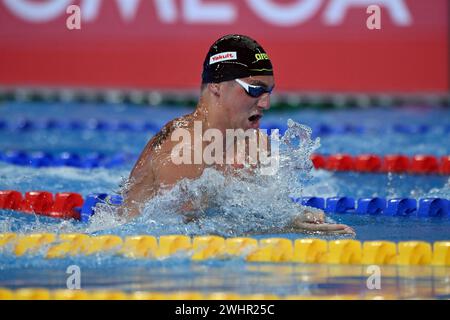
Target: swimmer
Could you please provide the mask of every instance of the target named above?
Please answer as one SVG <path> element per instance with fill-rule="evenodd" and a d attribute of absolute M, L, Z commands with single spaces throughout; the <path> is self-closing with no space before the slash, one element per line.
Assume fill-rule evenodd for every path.
<path fill-rule="evenodd" d="M 203 161 L 191 163 L 175 164 L 172 157 L 172 151 L 179 144 L 179 140 L 172 141 L 171 136 L 178 130 L 183 129 L 193 135 L 195 123 L 200 123 L 203 132 L 209 129 L 219 130 L 225 137 L 227 129 L 258 130 L 263 113 L 270 108 L 270 95 L 275 85 L 271 60 L 265 51 L 255 40 L 243 35 L 227 35 L 217 40 L 210 48 L 204 61 L 200 96 L 196 109 L 192 113 L 170 121 L 148 143 L 141 154 L 130 174 L 129 181 L 124 197 L 124 204 L 120 209 L 119 214 L 134 218 L 139 214 L 145 202 L 164 190 L 168 190 L 183 178 L 192 179 L 199 178 L 207 167 L 212 167 L 223 172 L 232 174 L 237 170 L 244 170 L 241 166 L 220 164 L 208 165 Z M 304 207 L 299 207 L 299 214 L 289 222 L 285 232 L 325 233 L 330 234 L 354 234 L 353 228 L 340 224 L 330 224 L 325 222 L 325 214 L 320 210 L 310 210 L 304 211 Z M 188 202 L 183 207 L 187 223 L 193 219 L 188 213 L 196 210 L 192 203 Z M 195 141 L 189 146 L 195 155 Z M 208 198 L 201 201 L 208 202 Z"/>

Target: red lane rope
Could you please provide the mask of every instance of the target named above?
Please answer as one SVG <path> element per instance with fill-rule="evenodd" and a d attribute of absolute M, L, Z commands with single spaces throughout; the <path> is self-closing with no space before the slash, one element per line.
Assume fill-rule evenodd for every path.
<path fill-rule="evenodd" d="M 311 158 L 315 168 L 332 171 L 348 171 L 378 173 L 388 172 L 397 173 L 422 174 L 433 174 L 450 175 L 450 155 L 444 156 L 440 158 L 432 155 L 415 155 L 410 157 L 403 155 L 387 155 L 383 156 L 372 154 L 365 154 L 353 156 L 346 154 L 336 154 L 328 155 L 314 154 Z"/>
<path fill-rule="evenodd" d="M 52 193 L 45 191 L 30 191 L 25 193 L 24 198 L 21 192 L 13 190 L 0 190 L 0 209 L 19 211 L 30 214 L 36 214 L 56 218 L 80 220 L 80 213 L 77 209 L 83 205 L 84 201 L 83 197 L 77 193 L 68 192 L 56 193 L 54 196 Z"/>

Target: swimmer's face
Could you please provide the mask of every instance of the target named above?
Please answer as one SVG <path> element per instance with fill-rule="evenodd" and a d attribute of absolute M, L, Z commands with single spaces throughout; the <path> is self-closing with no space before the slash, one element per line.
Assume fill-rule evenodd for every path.
<path fill-rule="evenodd" d="M 274 76 L 254 76 L 250 77 L 238 79 L 242 81 L 240 84 L 234 80 L 225 82 L 220 99 L 221 108 L 223 108 L 227 118 L 223 121 L 227 121 L 230 129 L 241 129 L 246 130 L 251 128 L 255 129 L 259 128 L 261 119 L 264 112 L 270 108 L 270 96 L 268 92 L 264 93 L 258 97 L 253 97 L 247 93 L 241 84 L 244 83 L 243 85 L 247 84 L 255 86 L 261 86 L 268 90 L 274 87 Z"/>

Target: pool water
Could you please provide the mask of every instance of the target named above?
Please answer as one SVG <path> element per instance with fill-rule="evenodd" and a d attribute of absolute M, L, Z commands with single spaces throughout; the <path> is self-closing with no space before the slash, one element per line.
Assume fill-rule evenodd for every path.
<path fill-rule="evenodd" d="M 41 253 L 18 258 L 8 251 L 0 254 L 0 287 L 13 288 L 29 287 L 66 288 L 66 267 L 75 263 L 82 269 L 82 288 L 104 288 L 131 291 L 141 290 L 166 292 L 181 291 L 256 293 L 270 293 L 280 295 L 298 295 L 369 294 L 365 288 L 366 272 L 362 266 L 346 266 L 252 263 L 239 258 L 219 261 L 192 262 L 187 256 L 175 257 L 164 260 L 134 260 L 110 255 L 82 256 L 53 260 L 46 260 Z M 286 127 L 287 120 L 291 119 L 312 128 L 313 138 L 320 137 L 320 147 L 314 152 L 324 154 L 344 153 L 355 155 L 366 153 L 381 155 L 400 153 L 405 155 L 428 154 L 439 157 L 450 154 L 450 110 L 434 107 L 412 106 L 399 108 L 380 108 L 333 110 L 311 110 L 271 111 L 262 120 L 262 126 Z M 115 104 L 38 103 L 8 102 L 0 105 L 0 119 L 14 124 L 29 119 L 37 123 L 49 120 L 78 120 L 84 123 L 92 123 L 92 119 L 133 123 L 151 122 L 153 127 L 144 131 L 119 130 L 29 129 L 0 129 L 0 151 L 19 150 L 28 152 L 41 151 L 52 153 L 72 152 L 82 155 L 96 152 L 111 156 L 120 152 L 137 156 L 157 129 L 174 117 L 191 112 L 192 108 L 170 107 L 144 107 Z M 337 196 L 394 198 L 399 197 L 417 198 L 436 197 L 450 199 L 450 178 L 444 175 L 423 175 L 313 171 L 302 189 L 302 196 L 332 197 Z M 0 210 L 0 233 L 13 232 L 21 233 L 44 232 L 64 233 L 83 232 L 94 234 L 117 234 L 121 236 L 140 234 L 160 235 L 186 232 L 190 235 L 217 233 L 224 236 L 242 236 L 246 231 L 239 225 L 253 222 L 242 219 L 228 224 L 214 214 L 200 227 L 185 226 L 170 212 L 160 210 L 130 226 L 106 225 L 100 231 L 88 224 Z M 84 197 L 92 193 L 116 193 L 134 165 L 131 160 L 115 167 L 86 169 L 69 167 L 36 168 L 0 162 L 0 190 L 17 190 L 23 193 L 34 190 L 44 190 L 52 192 L 77 192 Z M 391 241 L 420 240 L 431 242 L 450 239 L 450 217 L 396 217 L 347 214 L 330 214 L 329 218 L 336 222 L 349 225 L 355 229 L 357 241 L 386 240 Z M 423 297 L 445 298 L 450 295 L 449 268 L 418 267 L 414 268 L 383 267 L 386 275 L 382 293 L 400 298 Z M 265 211 L 263 217 L 272 224 L 280 222 L 283 202 Z M 267 234 L 263 228 L 253 236 L 257 238 L 282 237 L 291 239 L 317 237 L 303 234 Z M 331 133 L 323 132 L 324 125 L 338 129 Z M 406 130 L 405 126 L 427 128 L 421 131 Z M 354 130 L 340 130 L 347 125 L 354 126 Z M 259 219 L 257 225 L 264 228 L 264 219 Z M 338 237 L 321 236 L 328 240 Z M 293 171 L 300 177 L 303 173 Z"/>

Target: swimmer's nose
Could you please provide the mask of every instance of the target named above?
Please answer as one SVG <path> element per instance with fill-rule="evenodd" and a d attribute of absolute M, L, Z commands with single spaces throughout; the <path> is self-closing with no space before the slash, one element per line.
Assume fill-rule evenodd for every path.
<path fill-rule="evenodd" d="M 257 105 L 260 108 L 266 110 L 270 109 L 270 95 L 268 93 L 264 93 L 258 100 Z"/>

